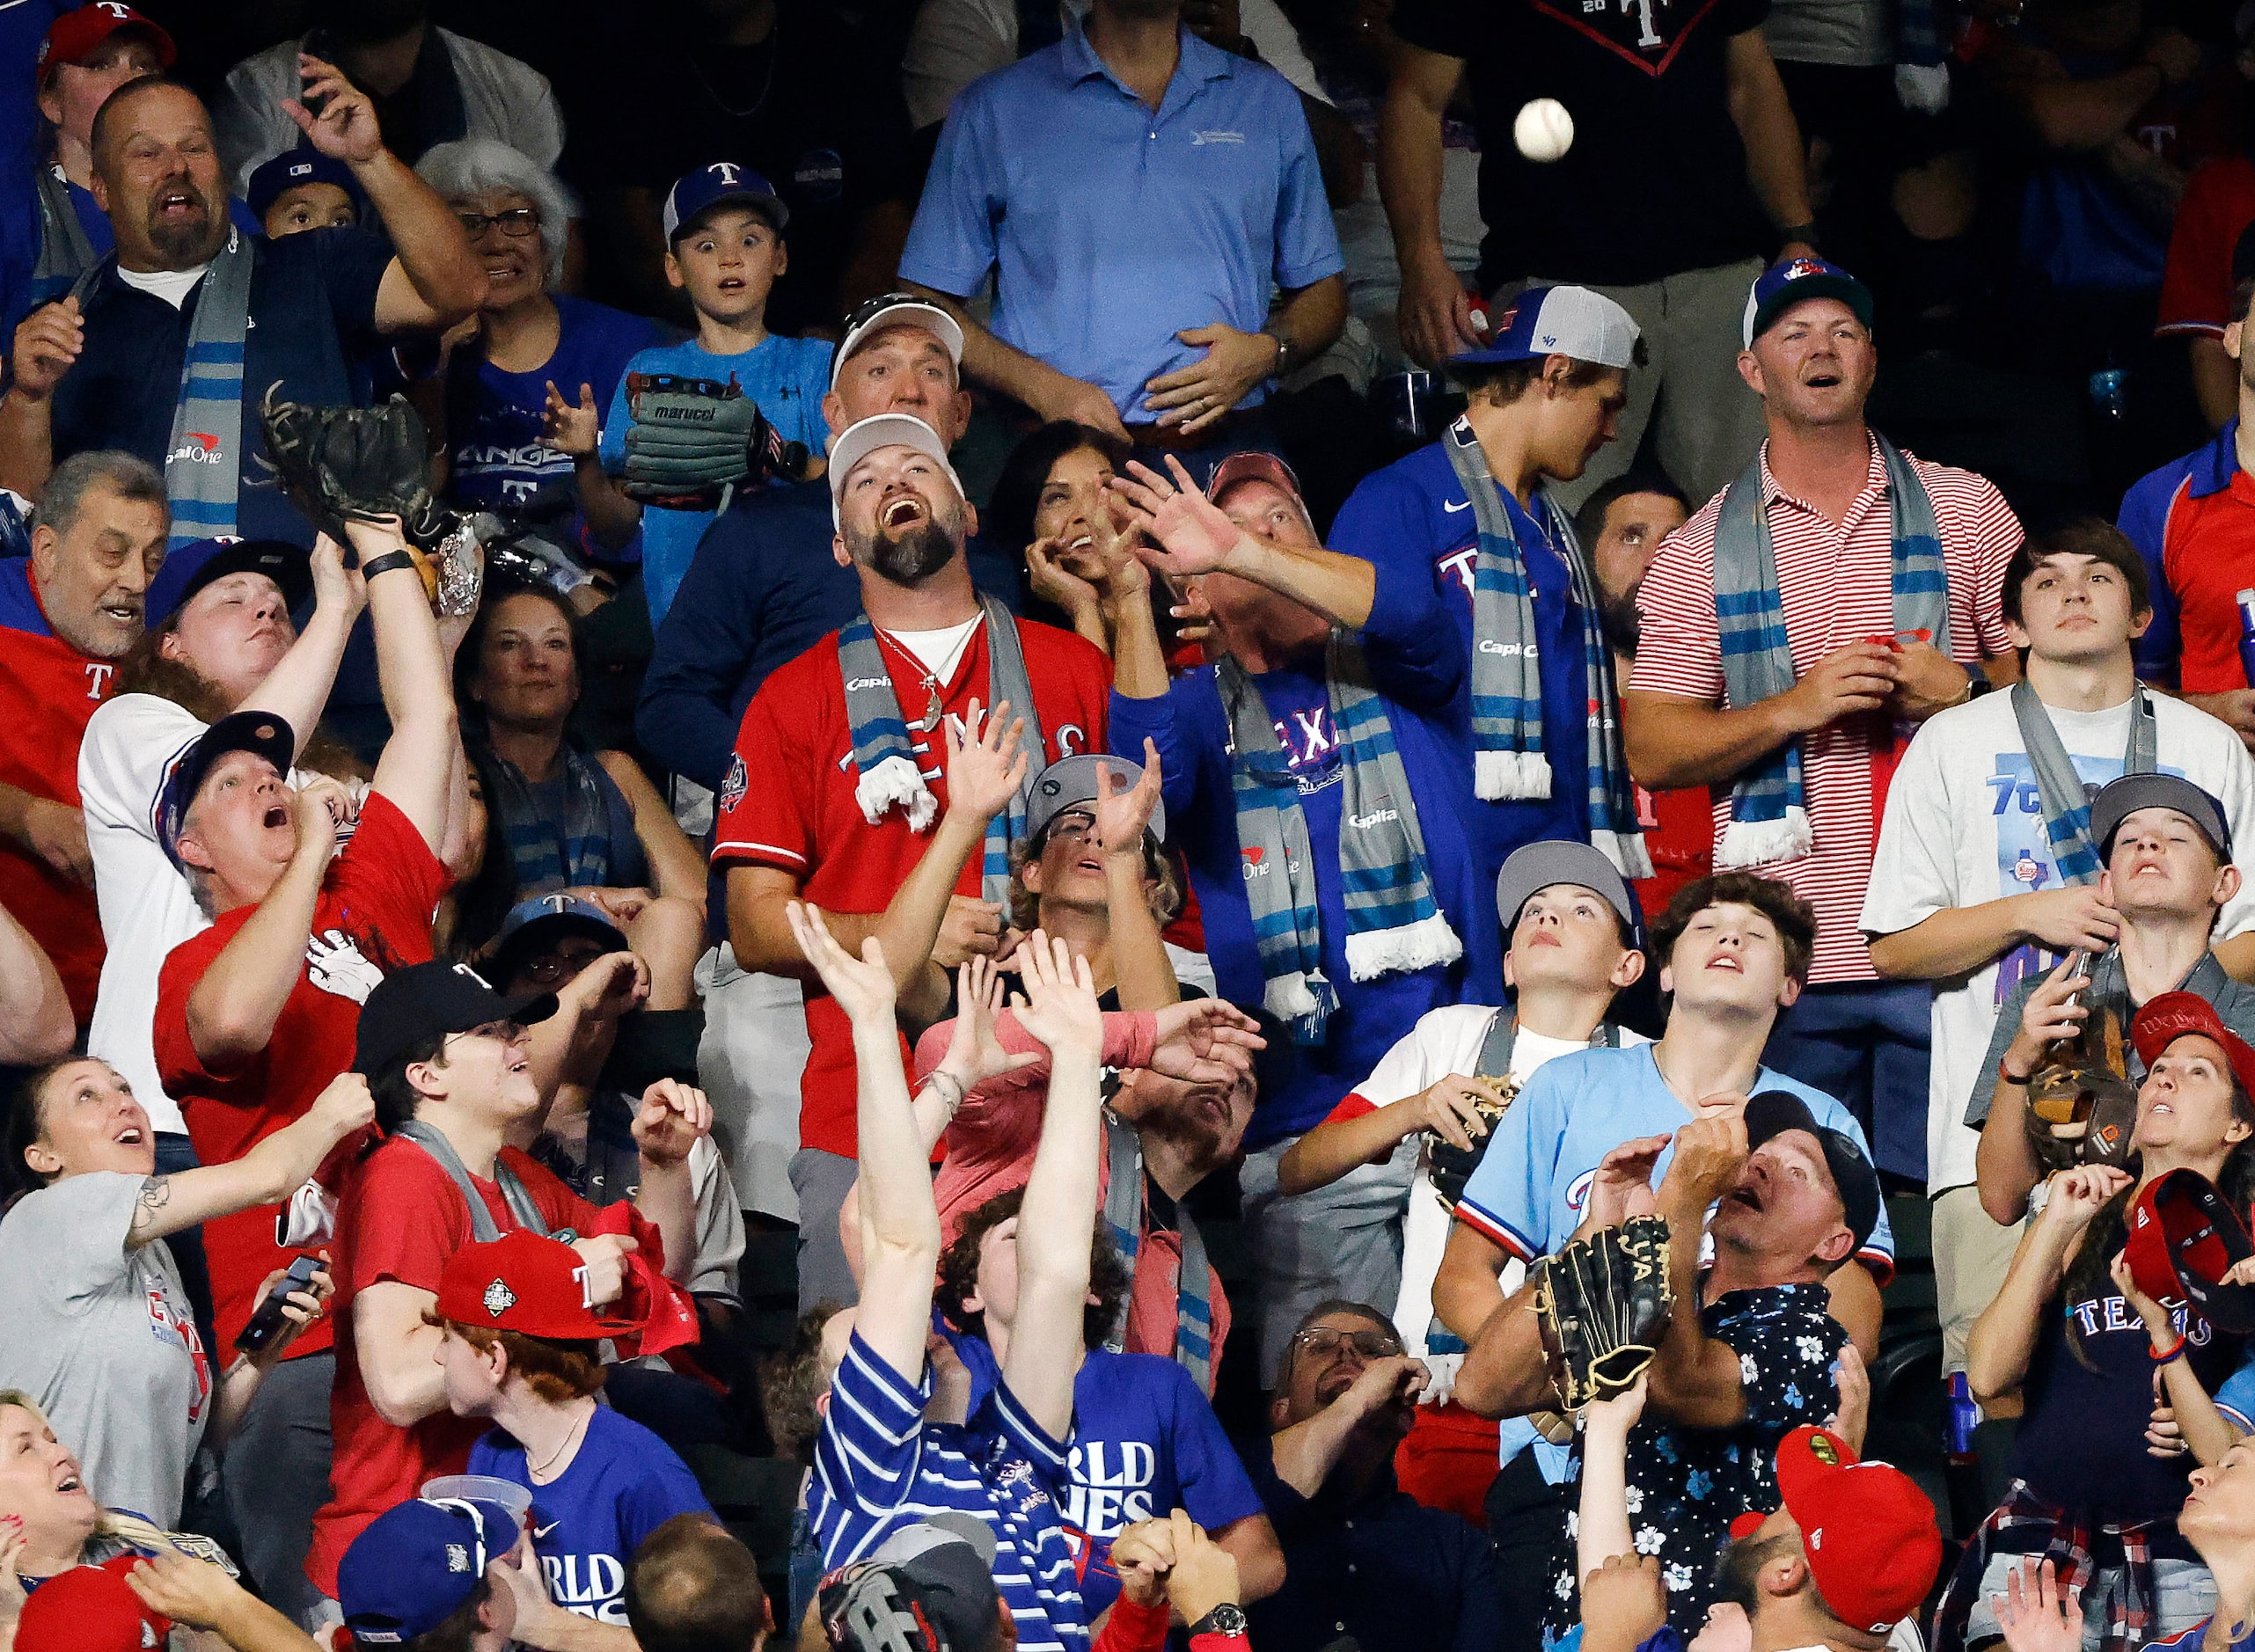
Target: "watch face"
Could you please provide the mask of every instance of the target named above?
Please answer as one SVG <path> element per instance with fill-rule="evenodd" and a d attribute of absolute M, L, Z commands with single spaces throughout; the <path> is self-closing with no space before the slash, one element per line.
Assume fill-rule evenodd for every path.
<path fill-rule="evenodd" d="M 1208 1632 L 1227 1635 L 1244 1635 L 1247 1632 L 1247 1619 L 1240 1605 L 1225 1603 L 1215 1607 L 1204 1620 Z"/>

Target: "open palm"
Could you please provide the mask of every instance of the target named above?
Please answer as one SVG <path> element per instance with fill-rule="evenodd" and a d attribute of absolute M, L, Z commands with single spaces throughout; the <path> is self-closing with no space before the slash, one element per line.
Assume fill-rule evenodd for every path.
<path fill-rule="evenodd" d="M 1129 476 L 1116 478 L 1110 485 L 1153 545 L 1138 545 L 1136 551 L 1148 565 L 1176 577 L 1197 574 L 1219 569 L 1243 531 L 1196 486 L 1179 459 L 1169 454 L 1166 459 L 1175 479 L 1171 482 L 1138 461 L 1130 463 Z"/>

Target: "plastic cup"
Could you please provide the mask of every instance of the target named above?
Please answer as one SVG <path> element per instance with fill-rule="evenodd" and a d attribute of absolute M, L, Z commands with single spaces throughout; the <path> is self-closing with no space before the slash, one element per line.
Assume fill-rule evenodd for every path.
<path fill-rule="evenodd" d="M 516 1482 L 494 1477 L 469 1474 L 435 1477 L 423 1484 L 419 1494 L 424 1500 L 458 1499 L 485 1502 L 502 1506 L 509 1511 L 514 1520 L 520 1525 L 532 1506 L 531 1490 Z"/>

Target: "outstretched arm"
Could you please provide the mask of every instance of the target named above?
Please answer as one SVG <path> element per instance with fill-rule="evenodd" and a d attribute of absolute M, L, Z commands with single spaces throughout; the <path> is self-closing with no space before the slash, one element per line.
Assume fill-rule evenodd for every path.
<path fill-rule="evenodd" d="M 1102 1020 L 1087 961 L 1037 929 L 1021 950 L 1021 974 L 1027 998 L 1016 1006 L 1019 1023 L 1050 1048 L 1051 1076 L 1039 1142 L 1023 1198 L 1016 1241 L 1019 1280 L 1017 1318 L 1004 1363 L 1003 1378 L 1020 1403 L 1052 1438 L 1065 1441 L 1072 1432 L 1073 1379 L 1082 1356 L 1083 1310 L 1088 1292 L 1092 1240 L 1097 1211 Z"/>
<path fill-rule="evenodd" d="M 71 1049 L 76 1034 L 74 1018 L 59 974 L 46 952 L 4 906 L 0 906 L 0 1064 L 34 1067 L 60 1058 Z"/>
<path fill-rule="evenodd" d="M 313 1175 L 335 1145 L 374 1120 L 373 1104 L 365 1078 L 348 1072 L 330 1081 L 304 1115 L 261 1141 L 238 1159 L 147 1178 L 136 1202 L 124 1244 L 132 1250 L 216 1218 L 286 1199 Z"/>
<path fill-rule="evenodd" d="M 366 603 L 366 587 L 357 568 L 346 569 L 341 547 L 326 535 L 318 537 L 311 558 L 315 601 L 314 612 L 291 647 L 246 698 L 241 709 L 264 711 L 283 719 L 295 733 L 297 752 L 301 757 L 324 712 L 351 632 Z"/>
<path fill-rule="evenodd" d="M 793 901 L 786 915 L 805 957 L 851 1021 L 858 1077 L 857 1129 L 860 1166 L 860 1235 L 864 1273 L 855 1327 L 865 1344 L 912 1385 L 922 1379 L 941 1233 L 927 1159 L 919 1143 L 896 1031 L 894 976 L 875 937 L 863 940 L 860 959 L 849 956 L 831 935 L 819 909 Z"/>
<path fill-rule="evenodd" d="M 1146 537 L 1135 548 L 1149 567 L 1178 578 L 1219 571 L 1232 574 L 1279 592 L 1347 629 L 1361 630 L 1369 621 L 1376 590 L 1375 567 L 1365 559 L 1315 547 L 1285 549 L 1242 530 L 1197 487 L 1179 459 L 1168 455 L 1173 483 L 1139 462 L 1130 462 L 1128 476 L 1114 479 L 1109 486 L 1124 501 Z"/>
<path fill-rule="evenodd" d="M 448 661 L 421 575 L 412 566 L 401 563 L 367 580 L 367 597 L 374 625 L 380 686 L 392 731 L 377 762 L 372 786 L 401 811 L 436 854 L 443 841 L 458 733 Z M 402 551 L 406 544 L 396 521 L 382 525 L 353 522 L 347 530 L 364 571 L 371 562 Z"/>

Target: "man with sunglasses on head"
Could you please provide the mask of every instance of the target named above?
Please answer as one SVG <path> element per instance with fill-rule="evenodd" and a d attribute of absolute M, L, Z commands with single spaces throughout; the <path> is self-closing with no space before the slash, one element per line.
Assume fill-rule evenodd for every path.
<path fill-rule="evenodd" d="M 448 1258 L 468 1245 L 524 1228 L 567 1240 L 582 1255 L 588 1305 L 639 1312 L 690 1276 L 697 1257 L 691 1155 L 710 1128 L 710 1109 L 701 1092 L 661 1078 L 644 1092 L 630 1128 L 641 1158 L 633 1202 L 597 1209 L 507 1140 L 541 1111 L 528 1030 L 558 1013 L 556 995 L 503 998 L 465 965 L 433 961 L 392 972 L 370 992 L 357 1029 L 353 1069 L 368 1078 L 384 1143 L 368 1158 L 338 1211 L 333 1495 L 315 1518 L 306 1571 L 326 1604 L 338 1598 L 340 1561 L 361 1531 L 434 1476 L 461 1472 L 482 1424 L 449 1412 L 437 1327 L 428 1318 Z"/>
<path fill-rule="evenodd" d="M 862 597 L 854 571 L 833 559 L 831 490 L 820 477 L 798 485 L 772 486 L 741 501 L 707 530 L 657 632 L 635 722 L 642 747 L 670 771 L 716 794 L 723 790 L 745 710 L 767 676 L 855 618 Z M 743 1209 L 795 1222 L 799 1200 L 785 1169 L 798 1145 L 799 1079 L 810 1049 L 800 982 L 742 969 L 723 931 L 725 903 L 717 882 L 708 903 L 716 945 L 699 963 L 707 1030 L 699 1073 L 715 1098 Z M 831 437 L 869 416 L 900 412 L 924 420 L 949 448 L 963 436 L 971 403 L 959 379 L 962 332 L 942 309 L 899 292 L 869 299 L 847 316 L 821 407 Z M 1023 565 L 1016 552 L 1003 556 L 974 531 L 963 548 L 977 588 L 1019 610 Z"/>
<path fill-rule="evenodd" d="M 1422 1361 L 1407 1355 L 1387 1315 L 1369 1305 L 1332 1299 L 1310 1310 L 1289 1341 L 1263 1442 L 1241 1442 L 1244 1460 L 1276 1529 L 1286 1563 L 1285 1586 L 1247 1612 L 1256 1647 L 1314 1648 L 1348 1637 L 1363 1652 L 1487 1652 L 1498 1642 L 1492 1561 L 1484 1535 L 1456 1515 L 1423 1507 L 1398 1488 L 1393 1459 L 1430 1378 Z"/>

